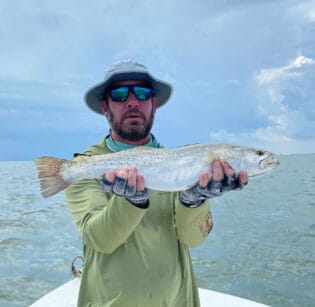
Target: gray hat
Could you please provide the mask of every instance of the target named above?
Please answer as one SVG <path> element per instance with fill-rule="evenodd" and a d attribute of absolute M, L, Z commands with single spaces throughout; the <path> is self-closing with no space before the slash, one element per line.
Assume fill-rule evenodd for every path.
<path fill-rule="evenodd" d="M 126 60 L 116 63 L 112 64 L 107 71 L 105 75 L 104 81 L 89 89 L 84 96 L 85 102 L 89 108 L 98 113 L 102 115 L 101 106 L 101 101 L 106 90 L 108 86 L 112 83 L 116 81 L 133 80 L 138 80 L 145 81 L 149 82 L 152 86 L 157 99 L 158 105 L 159 107 L 165 104 L 170 97 L 172 92 L 172 86 L 168 83 L 157 79 L 151 76 L 147 68 L 143 65 L 132 60 Z"/>

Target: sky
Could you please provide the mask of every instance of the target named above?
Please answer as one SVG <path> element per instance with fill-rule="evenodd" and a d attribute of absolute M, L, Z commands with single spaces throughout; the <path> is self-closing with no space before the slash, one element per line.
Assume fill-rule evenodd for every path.
<path fill-rule="evenodd" d="M 145 65 L 155 77 L 169 82 L 175 87 L 171 99 L 157 111 L 153 131 L 158 140 L 167 148 L 194 143 L 230 143 L 267 149 L 278 154 L 315 153 L 315 1 L 293 0 L 235 0 L 158 0 L 134 0 L 130 1 L 102 0 L 72 0 L 36 1 L 0 0 L 0 160 L 31 160 L 38 156 L 46 155 L 70 159 L 74 152 L 82 152 L 89 146 L 97 143 L 108 133 L 109 127 L 106 118 L 89 110 L 84 103 L 83 97 L 87 89 L 102 81 L 106 70 L 111 63 L 126 59 L 136 60 Z"/>

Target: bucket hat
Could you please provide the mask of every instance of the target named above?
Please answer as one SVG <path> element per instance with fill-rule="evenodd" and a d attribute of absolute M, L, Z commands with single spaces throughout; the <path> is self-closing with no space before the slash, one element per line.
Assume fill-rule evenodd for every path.
<path fill-rule="evenodd" d="M 84 97 L 85 102 L 90 109 L 97 113 L 102 114 L 101 107 L 101 101 L 108 86 L 112 83 L 117 81 L 132 80 L 137 80 L 146 81 L 152 85 L 158 104 L 158 108 L 165 104 L 170 97 L 172 92 L 172 87 L 169 83 L 165 82 L 153 77 L 148 71 L 147 67 L 135 61 L 131 60 L 125 60 L 110 65 L 109 69 L 106 72 L 105 76 L 104 81 L 94 86 L 87 91 Z"/>

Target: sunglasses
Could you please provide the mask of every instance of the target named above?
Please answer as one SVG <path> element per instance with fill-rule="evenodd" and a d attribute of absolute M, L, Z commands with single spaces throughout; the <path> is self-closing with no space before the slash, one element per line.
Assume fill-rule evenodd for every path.
<path fill-rule="evenodd" d="M 153 89 L 147 86 L 137 85 L 120 85 L 122 86 L 113 87 L 108 90 L 106 95 L 111 97 L 112 101 L 117 102 L 125 102 L 128 98 L 131 91 L 132 91 L 135 96 L 139 101 L 143 101 L 148 99 L 153 96 Z"/>

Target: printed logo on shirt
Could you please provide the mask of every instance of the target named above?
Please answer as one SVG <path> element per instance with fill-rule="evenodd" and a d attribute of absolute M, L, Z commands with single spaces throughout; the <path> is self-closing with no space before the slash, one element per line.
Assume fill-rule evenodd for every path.
<path fill-rule="evenodd" d="M 210 212 L 208 212 L 205 218 L 205 222 L 204 225 L 199 225 L 199 228 L 203 236 L 204 237 L 205 237 L 209 234 L 213 227 L 212 217 Z"/>

